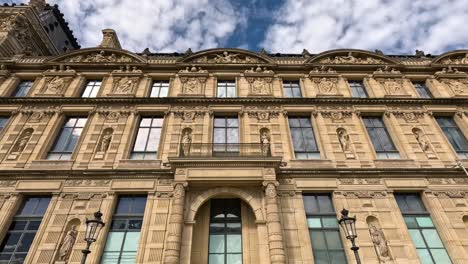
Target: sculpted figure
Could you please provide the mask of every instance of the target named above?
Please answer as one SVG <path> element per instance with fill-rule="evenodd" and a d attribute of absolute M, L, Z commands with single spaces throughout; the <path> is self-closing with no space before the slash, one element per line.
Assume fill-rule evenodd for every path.
<path fill-rule="evenodd" d="M 59 77 L 56 77 L 52 79 L 47 86 L 46 91 L 50 92 L 51 93 L 55 94 L 60 93 L 65 83 L 64 79 Z"/>
<path fill-rule="evenodd" d="M 224 51 L 222 55 L 216 55 L 216 57 L 214 59 L 215 62 L 218 63 L 236 63 L 238 59 L 238 54 L 230 54 L 226 51 Z"/>
<path fill-rule="evenodd" d="M 106 152 L 109 148 L 110 144 L 112 140 L 112 129 L 106 129 L 101 139 L 100 146 L 98 151 L 101 152 Z"/>
<path fill-rule="evenodd" d="M 430 146 L 429 142 L 425 139 L 424 133 L 419 129 L 413 129 L 413 133 L 420 146 L 423 151 L 427 151 L 430 150 Z"/>
<path fill-rule="evenodd" d="M 343 152 L 347 152 L 350 151 L 350 138 L 345 129 L 339 129 L 337 133 L 340 144 L 343 151 Z"/>
<path fill-rule="evenodd" d="M 399 84 L 395 81 L 391 80 L 387 80 L 384 85 L 385 85 L 387 91 L 389 95 L 399 94 L 401 92 L 401 88 Z"/>
<path fill-rule="evenodd" d="M 14 28 L 16 19 L 16 17 L 12 15 L 12 16 L 7 17 L 0 19 L 0 31 L 10 31 Z"/>
<path fill-rule="evenodd" d="M 375 226 L 376 225 L 371 224 L 369 230 L 372 240 L 373 243 L 380 257 L 385 258 L 383 259 L 388 258 L 390 257 L 389 252 L 388 245 L 385 237 L 383 231 Z"/>
<path fill-rule="evenodd" d="M 123 77 L 125 78 L 120 79 L 117 84 L 116 91 L 118 93 L 124 94 L 128 94 L 132 92 L 134 83 L 133 80 L 127 77 Z"/>
<path fill-rule="evenodd" d="M 461 59 L 461 63 L 464 64 L 468 64 L 468 53 L 466 53 L 464 57 L 464 58 Z"/>
<path fill-rule="evenodd" d="M 271 139 L 269 134 L 267 130 L 263 130 L 261 133 L 260 138 L 260 142 L 262 145 L 262 152 L 265 156 L 266 155 L 269 153 L 270 147 L 270 143 Z"/>
<path fill-rule="evenodd" d="M 62 261 L 66 261 L 69 259 L 73 246 L 76 241 L 77 236 L 76 225 L 72 225 L 70 230 L 68 231 L 60 248 L 59 253 L 59 260 Z"/>
<path fill-rule="evenodd" d="M 339 57 L 339 62 L 342 63 L 349 63 L 351 64 L 355 62 L 356 60 L 356 59 L 352 54 L 352 52 L 349 52 L 347 56 L 345 56 Z"/>
<path fill-rule="evenodd" d="M 12 152 L 15 153 L 19 153 L 23 152 L 23 151 L 30 139 L 32 135 L 32 129 L 26 129 L 22 134 L 18 140 L 13 148 Z"/>
<path fill-rule="evenodd" d="M 194 78 L 190 78 L 187 82 L 185 86 L 185 93 L 190 94 L 194 94 L 198 92 L 198 81 Z"/>
<path fill-rule="evenodd" d="M 181 143 L 182 149 L 184 156 L 188 156 L 190 152 L 190 149 L 192 141 L 192 136 L 190 131 L 188 130 L 187 129 L 184 133 L 183 138 L 182 136 Z"/>

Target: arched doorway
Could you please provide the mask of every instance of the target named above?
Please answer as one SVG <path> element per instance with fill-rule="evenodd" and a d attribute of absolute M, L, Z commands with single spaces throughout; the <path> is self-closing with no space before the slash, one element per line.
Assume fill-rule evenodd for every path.
<path fill-rule="evenodd" d="M 226 263 L 241 264 L 260 263 L 259 258 L 259 242 L 257 228 L 255 221 L 256 218 L 250 206 L 240 199 L 232 197 L 214 197 L 205 202 L 199 209 L 195 217 L 195 223 L 193 227 L 192 245 L 191 252 L 191 259 L 190 263 L 199 264 L 222 264 Z"/>

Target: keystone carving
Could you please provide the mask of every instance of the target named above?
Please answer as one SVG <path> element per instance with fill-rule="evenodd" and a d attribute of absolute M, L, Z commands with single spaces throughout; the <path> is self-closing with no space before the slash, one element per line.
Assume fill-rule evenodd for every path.
<path fill-rule="evenodd" d="M 118 122 L 121 117 L 127 117 L 131 114 L 136 112 L 134 109 L 129 107 L 125 107 L 118 109 L 113 109 L 110 107 L 105 106 L 97 109 L 95 112 L 104 117 L 106 123 L 114 123 Z"/>

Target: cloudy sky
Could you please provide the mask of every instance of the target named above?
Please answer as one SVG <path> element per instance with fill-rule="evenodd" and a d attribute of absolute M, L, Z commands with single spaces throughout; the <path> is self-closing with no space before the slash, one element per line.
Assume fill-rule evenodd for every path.
<path fill-rule="evenodd" d="M 51 4 L 58 4 L 84 48 L 98 45 L 101 38 L 101 28 L 112 28 L 116 30 L 124 48 L 138 53 L 148 46 L 152 52 L 182 52 L 189 48 L 195 51 L 208 48 L 221 47 L 236 47 L 259 51 L 263 48 L 272 53 L 299 53 L 305 48 L 314 53 L 336 48 L 379 49 L 388 54 L 414 54 L 415 49 L 423 50 L 427 53 L 438 54 L 448 50 L 468 48 L 468 31 L 465 24 L 468 19 L 468 0 L 47 0 Z M 29 0 L 0 0 L 0 2 L 26 2 Z"/>

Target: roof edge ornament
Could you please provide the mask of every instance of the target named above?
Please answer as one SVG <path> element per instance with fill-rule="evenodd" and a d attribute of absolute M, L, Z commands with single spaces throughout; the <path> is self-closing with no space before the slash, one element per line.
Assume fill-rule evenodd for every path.
<path fill-rule="evenodd" d="M 456 65 L 464 65 L 468 66 L 468 50 L 456 50 L 448 52 L 447 52 L 440 55 L 435 58 L 432 62 L 432 64 Z"/>
<path fill-rule="evenodd" d="M 233 48 L 221 49 L 223 48 L 218 48 L 214 49 L 210 49 L 199 51 L 189 55 L 182 58 L 177 62 L 181 63 L 202 64 L 207 64 L 211 63 L 216 64 L 273 64 L 277 63 L 268 56 L 268 55 L 251 51 L 241 49 Z"/>
<path fill-rule="evenodd" d="M 348 49 L 337 49 L 323 52 L 316 55 L 307 60 L 305 63 L 313 64 L 314 63 L 322 64 L 345 65 L 371 65 L 394 64 L 399 64 L 400 62 L 394 59 L 379 53 L 364 50 Z"/>
<path fill-rule="evenodd" d="M 89 48 L 77 50 L 58 56 L 54 57 L 46 62 L 53 63 L 67 63 L 71 64 L 80 63 L 78 64 L 87 63 L 95 63 L 116 64 L 147 63 L 147 59 L 143 56 L 140 56 L 132 52 L 123 49 L 109 48 L 95 47 L 97 48 Z"/>
<path fill-rule="evenodd" d="M 101 43 L 98 47 L 107 48 L 123 49 L 121 47 L 121 46 L 120 42 L 115 30 L 111 29 L 103 29 L 102 31 L 103 37 Z"/>

